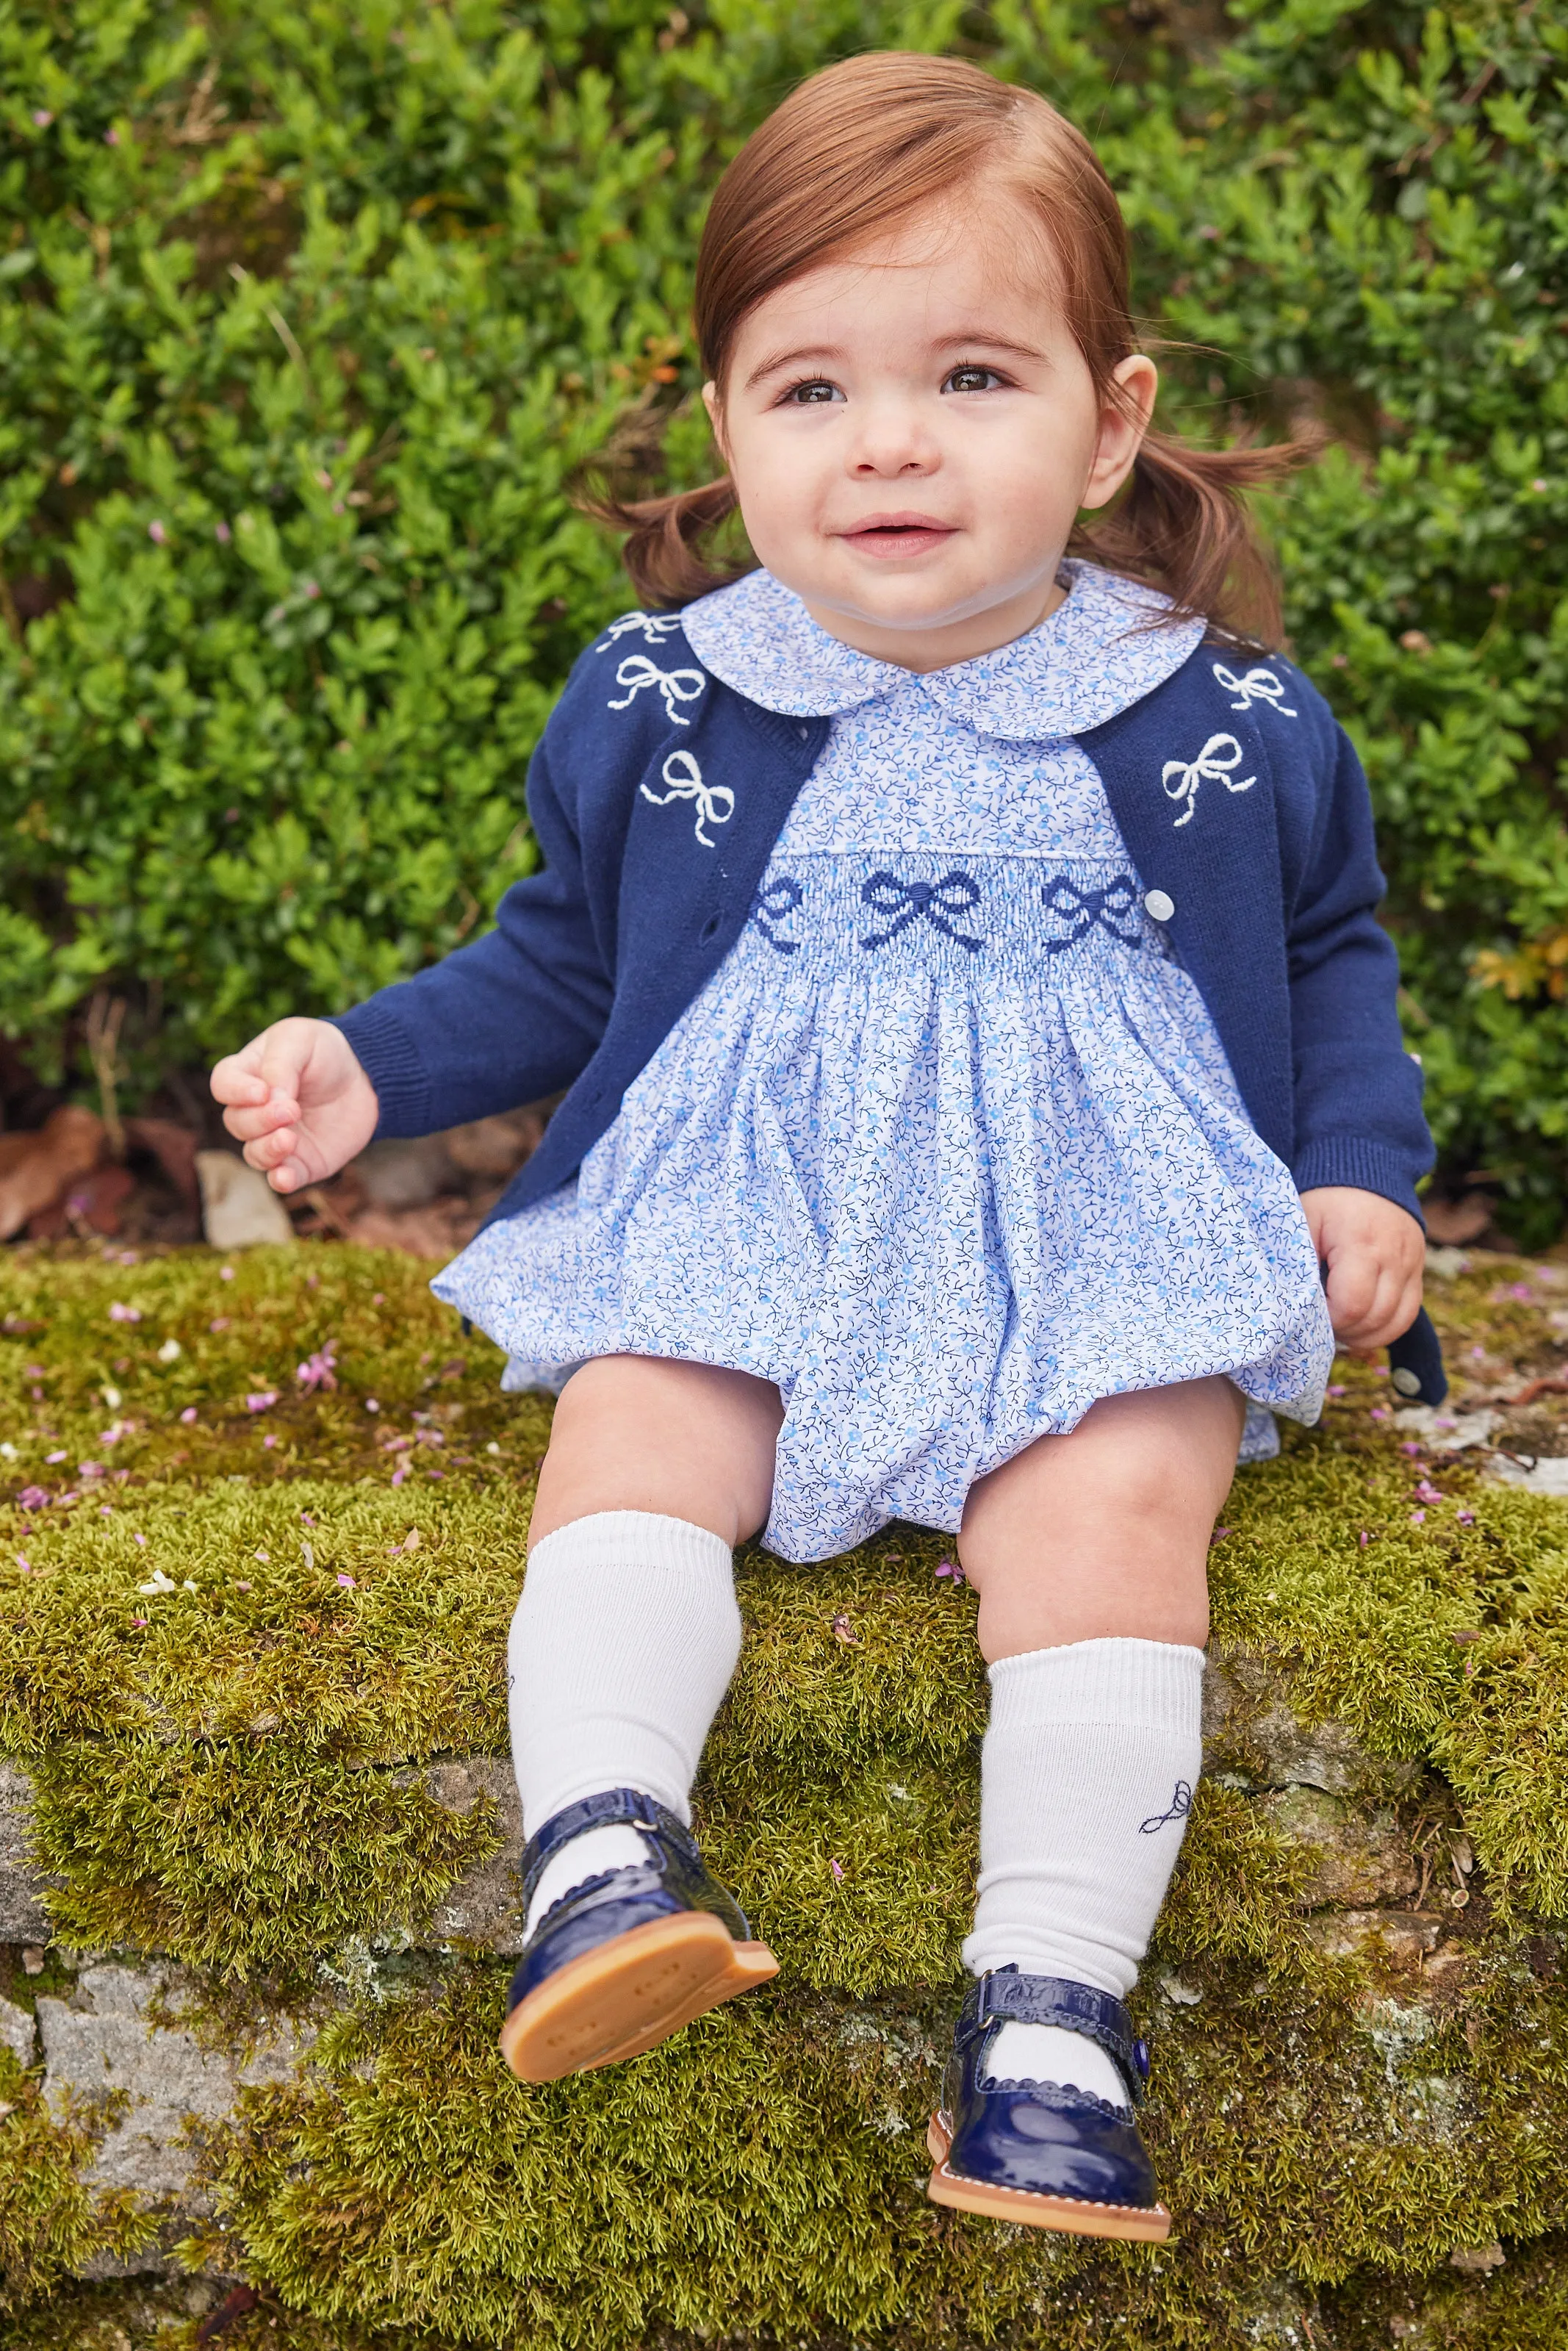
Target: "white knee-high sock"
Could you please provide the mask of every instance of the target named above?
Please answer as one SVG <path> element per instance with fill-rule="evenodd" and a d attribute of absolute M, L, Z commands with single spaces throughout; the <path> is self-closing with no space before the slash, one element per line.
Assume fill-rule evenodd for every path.
<path fill-rule="evenodd" d="M 999 1661 L 990 1668 L 993 1712 L 982 1750 L 981 1872 L 974 1929 L 964 1947 L 965 1964 L 977 1975 L 1013 1964 L 1023 1973 L 1063 1978 L 1125 1999 L 1133 1988 L 1178 1853 L 1202 1761 L 1200 1721 L 1204 1655 L 1197 1648 L 1131 1638 L 1106 1638 L 1041 1650 Z M 998 2035 L 989 2060 L 992 2077 L 1069 2082 L 1124 2105 L 1125 2092 L 1109 2058 L 1082 2036 L 1050 2027 L 1009 2023 Z"/>
<path fill-rule="evenodd" d="M 514 1766 L 528 1837 L 564 1806 L 612 1787 L 635 1787 L 688 1823 L 689 1795 L 704 1741 L 734 1672 L 742 1638 L 730 1548 L 707 1530 L 659 1514 L 613 1510 L 574 1520 L 535 1545 L 508 1638 L 509 1714 Z M 529 1928 L 573 1886 L 602 1871 L 642 1862 L 648 1847 L 634 1827 L 613 1825 L 585 1833 L 548 1864 L 529 1907 Z"/>

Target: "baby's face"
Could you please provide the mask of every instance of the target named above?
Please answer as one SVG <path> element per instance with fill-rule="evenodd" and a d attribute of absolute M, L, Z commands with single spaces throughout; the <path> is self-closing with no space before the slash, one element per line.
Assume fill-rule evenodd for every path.
<path fill-rule="evenodd" d="M 1061 318 L 1040 256 L 1040 232 L 1011 198 L 987 198 L 988 234 L 953 215 L 919 223 L 846 260 L 826 265 L 780 288 L 752 313 L 738 334 L 722 401 L 712 384 L 706 397 L 755 553 L 832 635 L 876 657 L 926 671 L 996 648 L 1035 626 L 1061 600 L 1055 573 L 1078 512 L 1109 500 L 1130 469 L 1143 426 L 1099 405 L 1087 365 Z M 1117 377 L 1145 422 L 1157 380 L 1151 361 L 1126 360 Z"/>

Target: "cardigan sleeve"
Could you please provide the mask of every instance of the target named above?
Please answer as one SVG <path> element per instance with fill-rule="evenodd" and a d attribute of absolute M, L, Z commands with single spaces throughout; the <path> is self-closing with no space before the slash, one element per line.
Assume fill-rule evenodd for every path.
<path fill-rule="evenodd" d="M 613 979 L 590 907 L 574 794 L 557 770 L 571 767 L 564 733 L 553 716 L 528 768 L 528 801 L 544 866 L 504 893 L 493 931 L 416 975 L 384 989 L 336 1019 L 374 1085 L 381 1109 L 377 1137 L 413 1136 L 438 1131 L 539 1099 L 569 1085 L 587 1064 L 605 1030 Z"/>
<path fill-rule="evenodd" d="M 1291 994 L 1296 1142 L 1293 1175 L 1299 1190 L 1335 1184 L 1378 1193 L 1421 1218 L 1415 1186 L 1436 1155 L 1421 1108 L 1422 1074 L 1403 1043 L 1397 1014 L 1398 961 L 1395 944 L 1375 916 L 1386 885 L 1376 862 L 1370 797 L 1359 758 L 1343 729 L 1330 718 L 1332 774 L 1289 922 L 1287 946 Z"/>

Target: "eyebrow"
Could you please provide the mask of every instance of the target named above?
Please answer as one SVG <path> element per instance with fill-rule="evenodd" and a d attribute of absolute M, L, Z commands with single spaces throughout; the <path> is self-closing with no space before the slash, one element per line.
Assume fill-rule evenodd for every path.
<path fill-rule="evenodd" d="M 962 330 L 937 338 L 931 347 L 935 352 L 980 348 L 1041 362 L 1048 356 L 1036 346 L 1019 342 L 984 329 Z M 742 388 L 749 391 L 768 378 L 790 367 L 820 362 L 832 363 L 845 357 L 842 346 L 814 346 L 785 350 L 767 355 L 748 374 Z"/>

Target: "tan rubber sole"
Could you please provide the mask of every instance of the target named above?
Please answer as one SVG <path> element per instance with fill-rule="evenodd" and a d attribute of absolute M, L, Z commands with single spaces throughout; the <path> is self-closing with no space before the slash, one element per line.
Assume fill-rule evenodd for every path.
<path fill-rule="evenodd" d="M 928 2126 L 927 2145 L 936 2166 L 927 2187 L 931 2200 L 952 2209 L 1066 2233 L 1148 2242 L 1166 2242 L 1171 2232 L 1170 2214 L 1163 2205 L 1139 2208 L 1022 2191 L 973 2180 L 952 2171 L 946 2162 L 952 2137 L 937 2113 Z"/>
<path fill-rule="evenodd" d="M 776 1975 L 779 1965 L 766 1944 L 734 1941 L 719 1917 L 702 1912 L 683 1914 L 635 1928 L 562 1967 L 516 2006 L 503 2026 L 498 2042 L 508 2066 L 523 2081 L 541 2084 L 641 2055 L 707 2011 Z"/>

